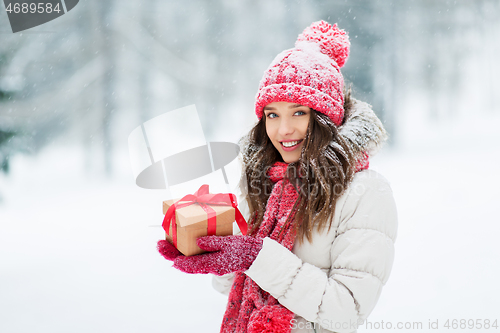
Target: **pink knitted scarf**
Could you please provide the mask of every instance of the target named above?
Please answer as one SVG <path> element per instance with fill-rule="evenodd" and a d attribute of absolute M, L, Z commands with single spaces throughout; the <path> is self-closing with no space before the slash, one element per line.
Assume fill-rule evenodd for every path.
<path fill-rule="evenodd" d="M 236 272 L 221 329 L 223 333 L 234 332 L 291 332 L 290 322 L 294 317 L 294 313 L 284 307 L 273 297 L 262 289 L 250 278 L 241 272 Z M 288 164 L 281 162 L 276 162 L 269 170 L 268 175 L 275 184 L 268 200 L 262 223 L 255 237 L 262 238 L 269 237 L 291 250 L 294 244 L 295 233 L 291 222 L 284 226 L 295 202 L 299 195 L 291 184 L 283 180 Z M 282 226 L 284 229 L 281 233 Z"/>
<path fill-rule="evenodd" d="M 284 307 L 273 297 L 268 293 L 260 288 L 254 281 L 242 272 L 236 272 L 220 332 L 225 333 L 260 333 L 264 332 L 291 333 L 291 320 L 295 317 L 294 313 Z M 264 217 L 255 237 L 262 238 L 268 237 L 278 242 L 291 251 L 293 247 L 296 235 L 292 223 L 285 224 L 299 195 L 292 185 L 284 180 L 288 164 L 281 162 L 277 162 L 268 170 L 268 175 L 275 184 L 268 200 Z M 356 165 L 356 172 L 369 167 L 368 156 L 365 152 L 358 159 Z"/>

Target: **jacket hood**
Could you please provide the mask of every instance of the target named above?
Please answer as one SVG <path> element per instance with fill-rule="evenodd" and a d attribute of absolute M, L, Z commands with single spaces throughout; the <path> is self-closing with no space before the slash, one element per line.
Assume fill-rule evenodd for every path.
<path fill-rule="evenodd" d="M 386 130 L 385 130 L 381 121 L 376 115 L 369 104 L 355 99 L 351 97 L 351 102 L 345 112 L 345 119 L 343 124 L 339 128 L 339 133 L 343 138 L 349 144 L 355 155 L 366 153 L 370 156 L 375 155 L 383 145 L 388 137 Z"/>

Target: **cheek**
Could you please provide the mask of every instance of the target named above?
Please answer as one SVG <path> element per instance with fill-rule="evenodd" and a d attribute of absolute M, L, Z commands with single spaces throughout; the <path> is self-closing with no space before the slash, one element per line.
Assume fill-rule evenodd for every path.
<path fill-rule="evenodd" d="M 272 141 L 274 140 L 275 132 L 275 126 L 274 126 L 268 122 L 266 122 L 266 132 L 268 136 L 268 138 Z"/>
<path fill-rule="evenodd" d="M 306 135 L 308 128 L 310 120 L 310 116 L 309 118 L 305 119 L 303 123 L 301 125 L 301 133 L 304 137 Z"/>

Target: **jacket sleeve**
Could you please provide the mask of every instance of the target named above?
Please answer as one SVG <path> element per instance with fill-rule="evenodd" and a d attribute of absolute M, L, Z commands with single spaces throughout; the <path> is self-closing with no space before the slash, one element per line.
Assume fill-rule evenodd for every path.
<path fill-rule="evenodd" d="M 309 321 L 318 323 L 325 328 L 339 332 L 351 332 L 356 330 L 358 324 L 366 318 L 375 306 L 383 286 L 388 279 L 392 266 L 394 255 L 394 245 L 397 229 L 397 216 L 395 204 L 389 184 L 383 177 L 374 172 L 366 172 L 353 180 L 349 188 L 343 205 L 340 209 L 337 226 L 336 235 L 331 246 L 330 254 L 331 266 L 329 271 L 325 271 L 302 260 L 277 242 L 268 238 L 264 240 L 263 247 L 253 264 L 245 273 L 253 279 L 260 287 L 268 292 L 291 311 Z"/>
<path fill-rule="evenodd" d="M 222 294 L 229 296 L 229 292 L 231 291 L 231 286 L 233 285 L 234 277 L 234 273 L 228 273 L 230 274 L 225 274 L 220 276 L 212 274 L 212 286 L 216 290 Z M 236 223 L 234 223 L 233 228 L 233 235 L 241 235 L 241 233 L 240 229 Z"/>
<path fill-rule="evenodd" d="M 232 286 L 232 284 L 234 280 L 234 273 L 228 273 L 230 274 L 221 275 L 223 276 L 212 275 L 212 285 L 215 290 L 225 295 L 229 295 L 230 290 Z M 242 234 L 239 228 L 235 222 L 233 225 L 233 234 L 236 235 L 242 235 Z"/>
<path fill-rule="evenodd" d="M 230 290 L 232 286 L 234 279 L 234 273 L 231 273 L 220 276 L 212 275 L 212 285 L 215 290 L 225 295 L 229 295 Z M 243 217 L 244 217 L 247 222 L 249 218 L 249 210 L 248 205 L 242 193 L 238 190 L 238 203 L 239 201 L 238 207 Z M 235 222 L 233 225 L 233 235 L 243 235 L 236 223 Z"/>
<path fill-rule="evenodd" d="M 232 284 L 234 280 L 234 273 L 228 273 L 230 274 L 222 275 L 223 276 L 212 275 L 212 285 L 215 290 L 225 295 L 229 295 L 230 290 L 232 286 Z"/>

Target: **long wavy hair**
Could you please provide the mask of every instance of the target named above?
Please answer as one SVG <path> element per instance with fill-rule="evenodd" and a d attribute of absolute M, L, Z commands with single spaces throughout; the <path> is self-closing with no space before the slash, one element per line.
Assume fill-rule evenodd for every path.
<path fill-rule="evenodd" d="M 286 223 L 294 223 L 294 229 L 297 234 L 296 240 L 301 242 L 306 238 L 311 242 L 313 228 L 330 230 L 334 215 L 336 202 L 346 189 L 351 181 L 354 174 L 356 160 L 353 152 L 349 145 L 339 134 L 339 130 L 329 117 L 321 113 L 312 110 L 306 136 L 299 160 L 288 165 L 285 180 L 290 182 L 297 190 L 299 196 Z M 260 120 L 241 141 L 244 168 L 240 185 L 246 197 L 250 212 L 249 235 L 254 235 L 262 223 L 267 202 L 272 190 L 273 184 L 266 173 L 276 161 L 283 161 L 281 155 L 273 145 L 266 132 L 265 115 Z M 344 92 L 344 108 L 345 112 L 344 121 L 348 118 L 352 104 L 350 89 Z"/>

